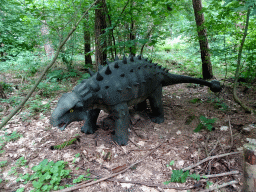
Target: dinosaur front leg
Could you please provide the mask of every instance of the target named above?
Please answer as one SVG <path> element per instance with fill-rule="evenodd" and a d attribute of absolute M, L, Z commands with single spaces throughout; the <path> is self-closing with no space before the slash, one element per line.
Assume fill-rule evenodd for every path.
<path fill-rule="evenodd" d="M 128 141 L 128 128 L 130 124 L 130 118 L 129 111 L 127 103 L 121 103 L 114 106 L 113 106 L 111 111 L 112 113 L 115 117 L 115 134 L 113 138 L 113 140 L 117 142 L 120 145 L 127 145 Z"/>
<path fill-rule="evenodd" d="M 100 109 L 95 109 L 91 110 L 88 110 L 86 113 L 86 115 L 84 119 L 85 120 L 85 124 L 81 128 L 81 132 L 88 134 L 93 134 L 97 129 L 96 124 L 98 116 L 100 112 Z"/>
<path fill-rule="evenodd" d="M 152 114 L 149 115 L 152 121 L 152 122 L 160 124 L 160 123 L 164 122 L 164 115 L 162 101 L 162 86 L 159 86 L 149 97 L 150 105 L 152 110 Z"/>

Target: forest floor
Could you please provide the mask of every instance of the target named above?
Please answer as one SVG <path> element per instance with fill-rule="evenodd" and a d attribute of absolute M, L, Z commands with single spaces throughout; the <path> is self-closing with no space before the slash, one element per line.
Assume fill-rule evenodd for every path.
<path fill-rule="evenodd" d="M 233 101 L 231 83 L 228 81 L 220 94 L 214 94 L 206 87 L 188 84 L 179 84 L 163 88 L 163 101 L 165 116 L 165 123 L 159 124 L 152 123 L 147 114 L 150 110 L 142 112 L 135 112 L 131 107 L 131 125 L 129 131 L 129 142 L 127 146 L 119 146 L 112 142 L 111 136 L 113 120 L 102 110 L 97 122 L 99 128 L 95 134 L 87 135 L 79 131 L 84 122 L 72 122 L 63 132 L 51 126 L 49 121 L 52 110 L 56 107 L 60 94 L 52 104 L 51 110 L 43 115 L 39 114 L 28 121 L 22 121 L 21 113 L 18 114 L 5 126 L 6 130 L 0 132 L 1 136 L 15 132 L 23 137 L 9 142 L 3 147 L 4 152 L 0 155 L 0 161 L 8 161 L 5 165 L 0 167 L 1 171 L 0 179 L 4 180 L 0 184 L 1 192 L 15 191 L 21 187 L 28 191 L 34 188 L 31 181 L 26 184 L 16 181 L 20 174 L 33 173 L 31 168 L 45 159 L 56 162 L 61 160 L 68 162 L 66 169 L 70 169 L 71 178 L 63 178 L 59 185 L 71 184 L 80 175 L 91 174 L 87 176 L 96 179 L 104 178 L 123 170 L 136 161 L 142 161 L 116 176 L 74 191 L 103 192 L 111 191 L 120 192 L 132 191 L 137 192 L 153 192 L 162 191 L 166 192 L 185 191 L 198 191 L 204 189 L 212 182 L 211 186 L 220 185 L 234 180 L 238 183 L 222 188 L 222 191 L 240 191 L 243 183 L 243 161 L 241 153 L 214 158 L 190 169 L 191 174 L 209 175 L 220 174 L 237 170 L 238 174 L 214 177 L 209 179 L 202 178 L 198 181 L 189 177 L 185 183 L 170 183 L 164 186 L 163 182 L 170 180 L 172 170 L 178 170 L 195 164 L 210 156 L 242 151 L 243 144 L 247 142 L 247 138 L 256 138 L 256 116 L 246 113 Z M 238 89 L 238 96 L 247 104 L 252 107 L 256 107 L 256 92 L 254 87 L 250 88 L 240 85 Z M 197 133 L 193 131 L 200 123 L 201 115 L 210 119 L 216 118 L 211 132 L 205 129 Z M 51 146 L 58 145 L 75 137 L 79 134 L 78 141 L 59 150 L 52 150 Z M 167 166 L 173 159 L 175 164 Z M 5 116 L 11 111 L 3 111 Z M 20 163 L 16 161 L 24 156 Z M 152 151 L 156 146 L 156 150 Z"/>

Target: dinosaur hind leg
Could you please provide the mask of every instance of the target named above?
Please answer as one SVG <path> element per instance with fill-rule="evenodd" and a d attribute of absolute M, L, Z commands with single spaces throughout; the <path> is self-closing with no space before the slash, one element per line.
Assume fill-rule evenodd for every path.
<path fill-rule="evenodd" d="M 149 96 L 150 106 L 151 106 L 152 114 L 149 115 L 152 121 L 152 122 L 160 124 L 160 123 L 164 122 L 164 116 L 162 100 L 162 86 L 160 86 Z"/>
<path fill-rule="evenodd" d="M 85 120 L 85 124 L 81 128 L 81 132 L 88 134 L 93 134 L 97 129 L 96 124 L 98 116 L 100 112 L 100 109 L 92 109 L 94 110 L 89 110 L 85 113 L 87 114 L 84 119 Z"/>

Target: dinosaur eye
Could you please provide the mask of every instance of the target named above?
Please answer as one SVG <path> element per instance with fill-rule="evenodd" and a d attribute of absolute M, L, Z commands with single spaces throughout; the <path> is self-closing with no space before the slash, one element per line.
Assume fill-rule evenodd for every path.
<path fill-rule="evenodd" d="M 72 109 L 70 109 L 70 113 L 73 113 L 75 111 Z"/>

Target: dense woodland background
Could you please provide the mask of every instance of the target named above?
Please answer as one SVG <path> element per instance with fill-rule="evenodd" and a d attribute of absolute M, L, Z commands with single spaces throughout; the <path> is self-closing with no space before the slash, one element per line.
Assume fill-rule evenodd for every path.
<path fill-rule="evenodd" d="M 22 122 L 30 121 L 33 117 L 50 112 L 52 100 L 56 99 L 56 95 L 72 90 L 73 86 L 85 78 L 89 78 L 88 68 L 98 71 L 98 65 L 105 65 L 107 60 L 112 61 L 116 56 L 121 58 L 130 54 L 146 57 L 178 74 L 183 74 L 205 79 L 217 79 L 223 84 L 231 87 L 235 100 L 242 106 L 244 111 L 255 112 L 255 101 L 251 101 L 244 104 L 236 94 L 238 83 L 243 86 L 245 92 L 249 89 L 255 91 L 256 73 L 256 5 L 255 0 L 121 0 L 99 0 L 95 1 L 87 0 L 74 0 L 70 1 L 62 0 L 1 0 L 0 5 L 0 108 L 1 129 L 21 109 Z"/>

